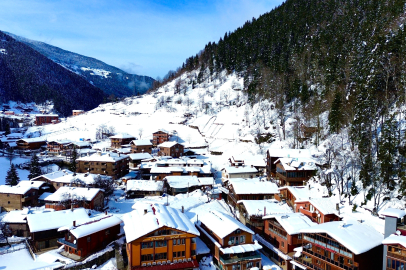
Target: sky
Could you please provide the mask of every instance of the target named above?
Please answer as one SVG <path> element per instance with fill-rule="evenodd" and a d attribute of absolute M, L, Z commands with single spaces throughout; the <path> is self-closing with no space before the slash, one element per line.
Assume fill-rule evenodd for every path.
<path fill-rule="evenodd" d="M 6 31 L 27 38 L 44 42 L 60 48 L 97 59 L 131 73 L 161 78 L 170 70 L 174 70 L 178 67 L 189 57 L 201 51 L 208 42 L 216 42 L 227 32 L 231 32 L 241 26 L 247 21 L 258 17 L 283 3 L 282 0 L 209 0 L 189 1 L 183 0 L 36 0 L 0 0 L 0 31 Z"/>

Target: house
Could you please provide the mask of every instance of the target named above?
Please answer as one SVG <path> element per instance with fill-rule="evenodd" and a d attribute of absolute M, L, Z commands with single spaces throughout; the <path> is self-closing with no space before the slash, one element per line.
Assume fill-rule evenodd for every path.
<path fill-rule="evenodd" d="M 103 209 L 104 205 L 104 193 L 102 189 L 96 188 L 72 187 L 61 187 L 49 196 L 44 199 L 46 208 L 51 208 L 56 210 L 60 210 L 67 209 L 73 207 L 83 207 L 87 209 L 94 209 L 98 210 Z"/>
<path fill-rule="evenodd" d="M 15 112 L 13 111 L 5 111 L 4 114 L 7 115 L 15 115 Z"/>
<path fill-rule="evenodd" d="M 135 137 L 131 135 L 124 133 L 120 134 L 119 134 L 109 137 L 111 141 L 111 148 L 122 148 L 123 145 L 127 145 L 130 144 L 131 141 L 135 140 Z"/>
<path fill-rule="evenodd" d="M 211 188 L 214 183 L 214 177 L 199 177 L 192 175 L 194 176 L 166 176 L 163 180 L 167 189 L 167 193 L 174 196 L 178 194 L 191 192 L 197 189 L 204 189 Z"/>
<path fill-rule="evenodd" d="M 244 270 L 256 267 L 261 270 L 261 254 L 257 251 L 263 248 L 254 239 L 254 232 L 250 229 L 232 217 L 216 210 L 210 210 L 202 216 L 200 216 L 196 224 L 201 236 L 200 237 L 209 248 L 213 257 L 213 262 L 221 269 L 227 270 L 238 269 Z"/>
<path fill-rule="evenodd" d="M 5 224 L 9 230 L 11 234 L 7 236 L 29 237 L 30 233 L 27 222 L 27 215 L 30 214 L 34 214 L 32 209 L 26 208 L 22 209 L 24 210 L 17 210 L 8 212 L 1 218 L 1 222 Z"/>
<path fill-rule="evenodd" d="M 50 186 L 53 187 L 49 192 L 53 192 L 63 186 L 67 186 L 70 184 L 66 183 L 61 183 L 60 181 L 56 181 L 56 179 L 58 179 L 68 175 L 72 177 L 73 177 L 73 172 L 69 171 L 71 170 L 64 169 L 62 170 L 53 172 L 39 176 L 32 179 L 30 180 L 33 181 L 42 181 L 46 183 Z"/>
<path fill-rule="evenodd" d="M 264 174 L 266 170 L 266 163 L 262 156 L 231 156 L 233 157 L 229 158 L 230 167 L 242 167 L 246 166 L 250 167 L 252 165 L 258 171 L 260 175 Z"/>
<path fill-rule="evenodd" d="M 275 176 L 278 181 L 280 186 L 301 186 L 312 177 L 316 174 L 317 170 L 317 166 L 316 165 L 315 160 L 306 158 L 281 158 L 275 161 L 276 169 L 276 174 Z"/>
<path fill-rule="evenodd" d="M 228 198 L 228 203 L 236 209 L 238 201 L 243 200 L 260 200 L 273 199 L 275 195 L 279 192 L 276 184 L 268 181 L 263 181 L 257 178 L 249 179 L 238 178 L 234 178 L 229 180 L 227 187 L 229 191 Z"/>
<path fill-rule="evenodd" d="M 296 211 L 296 207 L 295 207 L 297 199 L 298 201 L 307 200 L 313 198 L 320 198 L 327 195 L 323 190 L 317 189 L 316 191 L 316 188 L 309 185 L 305 186 L 287 186 L 279 188 L 279 194 L 275 194 L 275 199 L 282 202 L 282 201 L 288 203 L 288 204 L 292 209 Z"/>
<path fill-rule="evenodd" d="M 25 150 L 36 150 L 42 148 L 40 147 L 47 144 L 45 139 L 41 138 L 23 138 L 25 139 L 20 139 L 16 141 L 17 147 L 18 149 Z"/>
<path fill-rule="evenodd" d="M 244 163 L 244 158 L 241 156 L 231 156 L 233 157 L 229 158 L 230 166 L 233 167 L 237 167 L 246 165 Z"/>
<path fill-rule="evenodd" d="M 338 209 L 338 202 L 337 204 L 332 201 L 331 198 L 309 198 L 311 199 L 299 200 L 295 200 L 296 209 L 295 207 L 295 212 L 299 212 L 307 216 L 314 222 L 318 223 L 318 224 L 327 222 L 336 221 L 341 221 L 337 207 Z"/>
<path fill-rule="evenodd" d="M 59 121 L 59 116 L 55 114 L 48 114 L 50 115 L 43 114 L 39 114 L 37 115 L 36 116 L 35 125 L 40 126 L 45 124 L 49 124 L 58 123 Z"/>
<path fill-rule="evenodd" d="M 142 198 L 146 196 L 161 196 L 163 193 L 164 182 L 162 181 L 150 180 L 127 180 L 126 185 L 126 197 L 129 198 Z"/>
<path fill-rule="evenodd" d="M 72 141 L 71 143 L 73 148 L 78 149 L 76 150 L 81 149 L 90 149 L 92 145 L 91 144 L 90 142 L 86 141 Z"/>
<path fill-rule="evenodd" d="M 269 200 L 242 200 L 238 201 L 239 217 L 239 221 L 258 234 L 263 234 L 264 228 L 264 223 L 263 217 L 267 215 L 273 214 L 277 214 L 292 213 L 291 208 L 285 203 L 280 203 L 273 199 Z"/>
<path fill-rule="evenodd" d="M 74 220 L 82 220 L 89 219 L 87 211 L 83 208 L 76 208 L 78 209 L 73 209 L 58 211 L 53 211 L 35 214 L 31 215 L 27 215 L 27 221 L 30 232 L 30 238 L 29 242 L 34 252 L 39 252 L 49 248 L 58 248 L 58 239 L 63 237 L 65 233 L 57 231 L 60 228 L 72 224 Z"/>
<path fill-rule="evenodd" d="M 136 153 L 134 154 L 130 154 L 128 155 L 130 159 L 129 163 L 129 167 L 131 168 L 135 168 L 139 166 L 137 165 L 140 165 L 142 160 L 150 159 L 154 158 L 148 153 Z"/>
<path fill-rule="evenodd" d="M 38 198 L 42 193 L 48 189 L 45 182 L 39 181 L 29 181 L 25 180 L 20 182 L 14 186 L 4 185 L 0 185 L 0 207 L 2 207 L 8 211 L 19 209 L 30 206 L 37 206 L 38 202 Z"/>
<path fill-rule="evenodd" d="M 68 140 L 61 140 L 59 141 L 48 141 L 47 144 L 47 148 L 48 154 L 53 155 L 70 155 L 71 152 L 73 148 L 72 141 Z"/>
<path fill-rule="evenodd" d="M 347 222 L 338 221 L 325 223 L 306 228 L 301 230 L 302 236 L 302 245 L 294 259 L 300 268 L 313 269 L 335 269 L 339 270 L 350 269 L 364 270 L 365 269 L 382 269 L 383 259 L 383 248 L 382 243 L 384 238 L 382 234 L 377 231 L 372 227 L 355 220 Z"/>
<path fill-rule="evenodd" d="M 267 150 L 267 160 L 266 164 L 267 168 L 266 167 L 267 175 L 268 179 L 275 177 L 276 173 L 276 166 L 275 161 L 279 159 L 280 158 L 311 158 L 312 156 L 309 149 L 285 149 L 271 148 Z"/>
<path fill-rule="evenodd" d="M 307 127 L 305 124 L 301 123 L 300 125 L 300 129 L 302 138 L 307 139 L 312 137 L 314 133 L 315 133 L 319 130 L 318 129 L 317 127 Z"/>
<path fill-rule="evenodd" d="M 128 259 L 129 269 L 165 269 L 169 270 L 176 269 L 194 269 L 199 267 L 196 257 L 196 238 L 200 233 L 186 215 L 179 210 L 163 205 L 155 205 L 139 203 L 133 206 L 134 210 L 131 212 L 123 215 L 124 227 Z"/>
<path fill-rule="evenodd" d="M 152 152 L 152 143 L 148 140 L 134 140 L 130 142 L 131 148 L 131 153 L 147 153 L 151 154 Z"/>
<path fill-rule="evenodd" d="M 171 142 L 167 141 L 158 145 L 159 149 L 159 150 L 158 154 L 161 156 L 170 156 L 176 158 L 178 158 L 182 156 L 184 151 L 184 147 L 183 145 L 176 142 Z"/>
<path fill-rule="evenodd" d="M 125 175 L 129 172 L 129 164 L 130 159 L 127 155 L 123 155 L 114 153 L 106 153 L 98 152 L 92 155 L 81 157 L 76 160 L 77 164 L 77 173 L 84 173 L 88 172 L 92 174 L 97 174 L 111 176 L 115 180 Z"/>
<path fill-rule="evenodd" d="M 227 167 L 222 169 L 222 182 L 225 183 L 230 179 L 235 178 L 252 178 L 257 177 L 258 173 L 258 170 L 252 166 L 243 166 L 239 167 Z"/>
<path fill-rule="evenodd" d="M 258 238 L 261 243 L 264 244 L 266 252 L 279 266 L 284 267 L 288 270 L 292 269 L 290 262 L 295 253 L 294 249 L 302 245 L 302 238 L 301 229 L 310 227 L 316 225 L 305 215 L 298 213 L 286 213 L 282 214 L 273 214 L 262 217 L 265 223 L 264 230 L 262 239 Z"/>
<path fill-rule="evenodd" d="M 123 221 L 118 217 L 106 214 L 106 215 L 93 218 L 87 218 L 83 220 L 74 220 L 72 225 L 64 226 L 58 229 L 59 233 L 64 230 L 65 234 L 63 238 L 58 239 L 58 243 L 64 246 L 61 254 L 69 258 L 76 260 L 81 260 L 98 251 L 103 249 L 113 241 L 117 240 L 120 233 L 120 225 Z"/>
<path fill-rule="evenodd" d="M 84 113 L 84 110 L 72 110 L 72 116 L 76 116 Z"/>
<path fill-rule="evenodd" d="M 170 136 L 168 132 L 162 129 L 155 132 L 153 134 L 153 140 L 152 142 L 154 146 L 156 146 L 165 142 L 169 141 Z"/>

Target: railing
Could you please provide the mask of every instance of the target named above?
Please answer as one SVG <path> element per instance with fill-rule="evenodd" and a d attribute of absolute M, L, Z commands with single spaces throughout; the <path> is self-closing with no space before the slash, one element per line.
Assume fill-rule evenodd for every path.
<path fill-rule="evenodd" d="M 259 259 L 261 258 L 261 255 L 258 253 L 252 256 L 240 257 L 235 257 L 228 259 L 224 259 L 221 255 L 220 258 L 221 262 L 223 262 L 223 264 L 228 264 L 237 262 L 250 260 Z"/>
<path fill-rule="evenodd" d="M 77 245 L 67 241 L 63 238 L 59 238 L 61 239 L 58 239 L 58 242 L 61 244 L 69 246 L 73 248 L 77 249 Z"/>
<path fill-rule="evenodd" d="M 342 263 L 336 261 L 324 256 L 310 250 L 306 249 L 304 249 L 303 252 L 306 253 L 310 254 L 317 257 L 322 260 L 336 266 L 340 267 L 341 269 L 350 270 L 354 270 L 354 267 L 347 266 Z M 317 267 L 310 263 L 313 268 L 314 269 L 318 269 Z M 308 254 L 303 254 L 306 255 Z"/>
<path fill-rule="evenodd" d="M 400 254 L 391 252 L 390 253 L 388 250 L 387 255 L 401 260 L 406 261 L 406 257 Z"/>

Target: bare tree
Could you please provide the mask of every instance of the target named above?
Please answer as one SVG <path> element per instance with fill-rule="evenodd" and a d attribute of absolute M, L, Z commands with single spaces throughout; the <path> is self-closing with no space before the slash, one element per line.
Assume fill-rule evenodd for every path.
<path fill-rule="evenodd" d="M 141 140 L 143 132 L 143 128 L 142 127 L 138 129 L 138 134 Z"/>

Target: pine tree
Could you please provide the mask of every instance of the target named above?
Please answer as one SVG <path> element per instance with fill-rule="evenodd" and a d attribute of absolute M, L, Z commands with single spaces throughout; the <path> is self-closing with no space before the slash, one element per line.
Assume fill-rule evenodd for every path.
<path fill-rule="evenodd" d="M 41 175 L 42 175 L 42 172 L 40 167 L 39 160 L 36 154 L 35 153 L 32 157 L 29 167 L 30 169 L 30 174 L 28 175 L 28 179 L 32 179 Z"/>
<path fill-rule="evenodd" d="M 9 185 L 14 186 L 18 184 L 20 180 L 16 169 L 13 163 L 12 163 L 9 170 L 8 169 L 5 181 L 6 185 Z"/>
<path fill-rule="evenodd" d="M 74 147 L 72 152 L 70 164 L 69 162 L 69 170 L 73 172 L 74 174 L 76 171 L 76 164 L 77 166 L 76 161 L 78 156 L 76 148 Z"/>
<path fill-rule="evenodd" d="M 341 121 L 342 112 L 341 111 L 342 104 L 341 95 L 339 91 L 337 91 L 335 95 L 334 100 L 332 104 L 328 119 L 329 120 L 330 130 L 331 133 L 338 133 L 340 127 Z"/>

